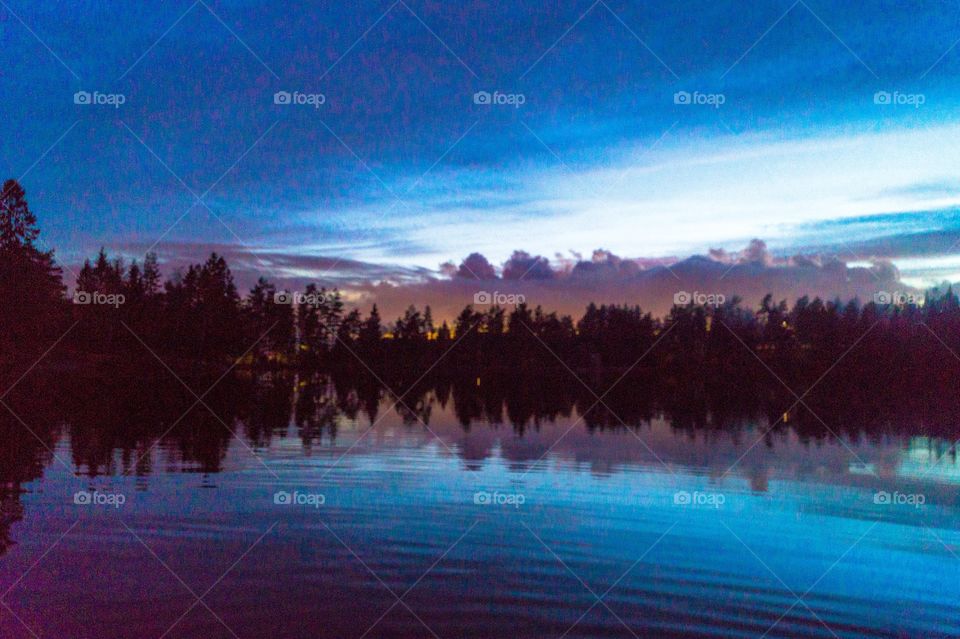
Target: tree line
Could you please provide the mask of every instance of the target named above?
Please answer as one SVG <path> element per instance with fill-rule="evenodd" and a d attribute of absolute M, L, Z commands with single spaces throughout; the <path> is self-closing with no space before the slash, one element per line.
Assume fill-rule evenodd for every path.
<path fill-rule="evenodd" d="M 957 378 L 960 355 L 960 305 L 952 289 L 929 292 L 920 304 L 886 303 L 800 298 L 791 306 L 768 295 L 756 310 L 745 308 L 737 297 L 718 305 L 675 304 L 665 317 L 656 317 L 636 306 L 590 304 L 579 319 L 522 303 L 512 307 L 467 305 L 451 323 L 434 321 L 430 308 L 410 307 L 394 321 L 383 321 L 375 304 L 367 314 L 347 309 L 341 292 L 311 284 L 299 291 L 282 290 L 262 277 L 245 296 L 238 291 L 226 260 L 215 252 L 205 261 L 164 277 L 155 254 L 147 254 L 142 262 L 109 257 L 104 250 L 81 267 L 70 299 L 52 252 L 38 248 L 39 231 L 20 184 L 8 179 L 0 196 L 0 353 L 38 352 L 67 331 L 68 352 L 96 360 L 152 351 L 171 361 L 238 361 L 245 365 L 306 368 L 334 368 L 393 382 L 413 381 L 423 374 L 472 377 L 497 368 L 519 376 L 564 369 L 580 378 L 602 375 L 652 376 L 677 383 L 700 378 L 707 384 L 735 383 L 740 388 L 773 379 L 789 388 L 807 387 L 826 371 L 837 370 L 847 383 L 916 384 L 923 392 L 948 387 Z"/>

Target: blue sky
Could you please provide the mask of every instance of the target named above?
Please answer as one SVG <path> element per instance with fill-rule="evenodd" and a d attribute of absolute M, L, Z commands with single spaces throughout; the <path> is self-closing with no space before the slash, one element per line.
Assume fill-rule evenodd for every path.
<path fill-rule="evenodd" d="M 955 76 L 960 68 L 960 5 L 940 2 L 699 2 L 667 3 L 582 0 L 547 6 L 537 3 L 385 1 L 356 3 L 168 2 L 137 6 L 123 2 L 0 2 L 0 112 L 7 134 L 0 139 L 0 172 L 22 179 L 47 241 L 67 263 L 92 254 L 101 244 L 132 257 L 148 248 L 181 254 L 228 246 L 263 256 L 258 265 L 269 271 L 276 253 L 428 270 L 477 250 L 499 264 L 518 248 L 542 255 L 588 255 L 599 247 L 630 257 L 685 256 L 718 247 L 734 250 L 759 236 L 778 254 L 821 252 L 864 263 L 875 257 L 892 259 L 912 285 L 959 278 L 960 116 Z M 74 104 L 76 91 L 123 95 L 122 106 Z M 323 94 L 323 105 L 273 103 L 277 91 Z M 476 104 L 477 91 L 504 94 L 505 104 Z M 677 104 L 678 91 L 701 104 Z M 307 277 L 327 274 L 306 269 L 292 274 Z"/>

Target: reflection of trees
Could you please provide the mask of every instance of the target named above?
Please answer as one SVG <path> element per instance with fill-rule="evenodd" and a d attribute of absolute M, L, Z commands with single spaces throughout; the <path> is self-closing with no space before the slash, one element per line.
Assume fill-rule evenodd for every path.
<path fill-rule="evenodd" d="M 55 405 L 47 394 L 49 386 L 35 377 L 27 377 L 4 400 L 26 422 L 26 426 L 4 408 L 0 406 L 0 557 L 13 542 L 10 536 L 10 527 L 23 518 L 23 507 L 20 500 L 24 485 L 41 477 L 45 467 L 54 462 L 50 451 L 54 450 L 58 439 L 60 418 Z"/>
<path fill-rule="evenodd" d="M 409 394 L 405 396 L 390 399 L 397 402 L 396 410 L 400 416 L 405 426 L 413 426 L 421 423 L 429 428 L 434 398 L 427 391 L 419 395 Z"/>
<path fill-rule="evenodd" d="M 160 367 L 132 365 L 74 369 L 69 374 L 33 372 L 7 400 L 31 426 L 62 424 L 70 438 L 69 458 L 81 473 L 92 476 L 115 474 L 149 475 L 160 454 L 166 455 L 168 467 L 196 468 L 208 472 L 219 472 L 233 435 L 231 430 L 254 446 L 268 446 L 274 433 L 283 432 L 289 423 L 291 411 L 292 384 L 287 376 L 271 375 L 255 378 L 233 374 L 217 381 L 220 374 L 216 371 L 182 377 L 182 383 Z M 31 435 L 4 410 L 0 415 L 0 423 L 6 424 L 0 434 L 0 451 L 12 460 L 29 459 L 30 455 L 17 449 L 35 442 Z M 200 403 L 193 393 L 203 396 Z M 210 393 L 202 394 L 215 383 Z"/>
<path fill-rule="evenodd" d="M 315 444 L 322 443 L 324 431 L 329 432 L 329 441 L 331 445 L 335 442 L 337 433 L 337 420 L 341 412 L 338 406 L 338 395 L 332 382 L 327 375 L 317 374 L 299 381 L 295 411 L 295 420 L 300 438 L 305 451 L 309 452 Z"/>
<path fill-rule="evenodd" d="M 473 424 L 508 425 L 519 435 L 544 423 L 580 419 L 586 431 L 637 429 L 661 416 L 678 432 L 740 432 L 754 424 L 770 424 L 775 432 L 789 429 L 802 441 L 815 441 L 838 434 L 852 440 L 875 439 L 889 433 L 954 436 L 960 401 L 954 394 L 918 396 L 911 393 L 877 395 L 869 391 L 836 393 L 835 386 L 825 384 L 799 404 L 790 392 L 774 383 L 744 391 L 737 380 L 691 383 L 637 376 L 596 375 L 587 382 L 595 392 L 559 373 L 489 370 L 476 377 L 441 377 L 398 397 L 366 376 L 315 374 L 300 377 L 274 372 L 258 376 L 245 373 L 225 376 L 198 404 L 194 395 L 164 370 L 96 366 L 21 385 L 8 401 L 30 422 L 37 419 L 52 440 L 53 424 L 64 424 L 70 439 L 72 461 L 82 473 L 94 476 L 119 473 L 149 475 L 158 450 L 170 456 L 166 464 L 218 472 L 231 442 L 231 429 L 253 447 L 268 447 L 276 436 L 285 436 L 292 419 L 304 448 L 335 443 L 341 421 L 374 423 L 388 409 L 406 425 L 431 424 L 437 410 L 450 410 L 465 431 Z M 9 414 L 1 413 L 6 467 L 16 470 L 16 462 L 37 458 L 35 447 L 48 454 Z M 215 382 L 217 374 L 210 372 L 183 379 L 198 394 Z M 33 473 L 20 473 L 27 478 L 38 475 L 43 462 L 34 461 Z M 17 472 L 7 472 L 11 481 L 19 478 Z"/>
<path fill-rule="evenodd" d="M 21 489 L 19 483 L 7 483 L 0 484 L 0 555 L 1 557 L 14 542 L 9 535 L 11 526 L 23 518 L 23 507 L 19 499 Z"/>
<path fill-rule="evenodd" d="M 237 418 L 244 428 L 244 432 L 251 447 L 268 447 L 275 435 L 284 436 L 289 425 L 296 382 L 294 376 L 285 373 L 269 372 L 264 374 L 245 378 L 243 386 L 248 400 L 237 404 Z"/>
<path fill-rule="evenodd" d="M 6 400 L 43 440 L 42 445 L 9 412 L 0 412 L 0 551 L 10 543 L 9 527 L 23 515 L 19 497 L 24 485 L 40 477 L 44 467 L 54 462 L 47 448 L 53 448 L 61 431 L 69 435 L 70 451 L 63 454 L 86 476 L 129 474 L 147 477 L 160 462 L 167 471 L 220 472 L 231 445 L 231 429 L 252 448 L 265 447 L 288 433 L 292 422 L 304 451 L 335 445 L 341 420 L 363 426 L 388 417 L 415 430 L 421 421 L 440 432 L 469 468 L 477 468 L 496 450 L 513 465 L 539 459 L 549 448 L 540 438 L 523 436 L 544 424 L 580 421 L 578 433 L 633 430 L 645 438 L 660 419 L 695 456 L 718 441 L 731 445 L 764 435 L 761 445 L 773 449 L 786 440 L 809 446 L 839 435 L 850 441 L 880 440 L 894 433 L 955 439 L 960 400 L 955 394 L 876 393 L 850 387 L 841 380 L 826 382 L 801 403 L 779 384 L 744 384 L 742 378 L 689 380 L 666 377 L 593 371 L 582 384 L 565 371 L 483 369 L 475 376 L 438 375 L 404 394 L 402 403 L 371 376 L 349 371 L 293 376 L 277 370 L 261 375 L 235 371 L 217 382 L 220 371 L 196 372 L 182 380 L 199 394 L 214 386 L 198 405 L 195 396 L 167 371 L 142 364 L 76 367 L 69 374 L 34 371 Z M 595 455 L 591 438 L 579 439 L 573 457 L 602 471 L 606 453 Z M 765 489 L 769 469 L 745 462 L 754 490 Z M 458 421 L 463 435 L 450 434 L 451 417 Z M 513 438 L 496 431 L 508 427 Z M 690 458 L 687 463 L 702 464 L 704 459 Z M 476 423 L 487 427 L 470 431 Z"/>
<path fill-rule="evenodd" d="M 263 425 L 264 411 L 250 409 L 252 403 L 265 396 L 249 390 L 251 384 L 234 377 L 223 378 L 199 404 L 191 392 L 165 371 L 153 368 L 121 371 L 109 370 L 85 371 L 70 378 L 65 391 L 63 405 L 70 438 L 74 464 L 84 473 L 92 476 L 117 473 L 148 475 L 157 451 L 172 455 L 167 464 L 198 468 L 206 472 L 219 472 L 233 432 L 238 432 L 238 415 L 245 413 L 249 436 L 254 442 L 270 429 Z M 217 379 L 208 374 L 184 378 L 183 382 L 199 394 Z"/>

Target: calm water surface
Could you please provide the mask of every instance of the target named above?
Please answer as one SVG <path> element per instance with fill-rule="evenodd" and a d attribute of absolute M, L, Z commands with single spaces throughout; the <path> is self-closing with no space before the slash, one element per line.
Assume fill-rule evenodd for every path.
<path fill-rule="evenodd" d="M 765 424 L 755 424 L 737 432 L 678 430 L 657 418 L 631 431 L 588 431 L 574 414 L 524 429 L 475 421 L 464 430 L 448 406 L 433 405 L 428 429 L 419 422 L 405 423 L 386 400 L 374 428 L 367 417 L 335 417 L 336 435 L 329 430 L 306 442 L 294 422 L 258 446 L 238 419 L 214 474 L 185 459 L 183 441 L 163 441 L 150 453 L 150 471 L 124 475 L 122 462 L 143 452 L 116 452 L 116 470 L 100 477 L 75 466 L 74 433 L 64 427 L 43 459 L 42 476 L 19 486 L 19 511 L 9 530 L 11 544 L 0 560 L 4 608 L 0 608 L 0 636 L 13 638 L 192 637 L 852 637 L 960 637 L 960 467 L 947 441 L 907 435 L 874 439 L 801 441 L 790 427 L 764 437 Z M 124 504 L 74 504 L 76 491 L 99 492 L 92 500 L 123 499 Z"/>

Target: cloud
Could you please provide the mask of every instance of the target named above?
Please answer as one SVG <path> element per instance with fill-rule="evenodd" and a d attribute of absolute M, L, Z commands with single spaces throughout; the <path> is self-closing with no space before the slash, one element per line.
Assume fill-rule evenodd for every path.
<path fill-rule="evenodd" d="M 570 276 L 579 278 L 600 277 L 609 277 L 617 275 L 631 275 L 637 273 L 643 268 L 640 262 L 633 260 L 623 259 L 609 251 L 602 249 L 598 249 L 593 252 L 591 261 L 579 260 L 570 272 Z"/>
<path fill-rule="evenodd" d="M 660 317 L 669 311 L 677 292 L 720 293 L 729 299 L 738 295 L 746 306 L 757 306 L 765 294 L 772 293 L 776 299 L 794 300 L 805 295 L 831 299 L 871 301 L 878 291 L 916 291 L 901 280 L 899 270 L 888 260 L 878 260 L 867 266 L 853 266 L 831 255 L 773 256 L 762 240 L 753 240 L 743 250 L 734 252 L 713 251 L 707 256 L 694 256 L 664 264 L 659 260 L 622 257 L 603 249 L 595 251 L 589 260 L 561 260 L 547 277 L 541 269 L 549 268 L 549 261 L 518 250 L 504 265 L 503 275 L 482 280 L 439 276 L 417 283 L 394 286 L 385 282 L 361 287 L 356 298 L 362 305 L 377 302 L 387 318 L 397 315 L 410 304 L 430 305 L 435 318 L 451 320 L 480 292 L 523 295 L 528 305 L 579 317 L 589 302 L 638 305 Z M 532 265 L 539 277 L 522 276 L 522 269 Z"/>
<path fill-rule="evenodd" d="M 495 279 L 497 276 L 494 268 L 489 262 L 486 257 L 479 253 L 471 253 L 460 265 L 452 276 L 462 279 L 472 280 L 480 280 Z"/>
<path fill-rule="evenodd" d="M 127 244 L 107 248 L 108 254 L 122 256 L 128 264 L 135 258 L 142 263 L 145 252 L 149 249 L 156 253 L 164 277 L 169 277 L 195 263 L 203 262 L 213 251 L 225 257 L 233 273 L 236 284 L 241 291 L 247 290 L 262 276 L 281 286 L 299 289 L 309 283 L 317 283 L 330 288 L 352 289 L 368 287 L 376 283 L 388 283 L 392 285 L 404 285 L 419 284 L 436 277 L 437 273 L 431 269 L 374 263 L 334 256 L 297 254 L 275 249 L 257 249 L 229 244 L 207 243 L 178 243 L 170 242 L 155 245 Z M 80 263 L 67 263 L 67 267 L 75 272 L 79 271 Z"/>
<path fill-rule="evenodd" d="M 544 280 L 553 279 L 555 275 L 547 258 L 539 256 L 532 256 L 523 250 L 516 250 L 503 266 L 503 280 L 519 280 L 525 278 L 532 280 Z"/>

